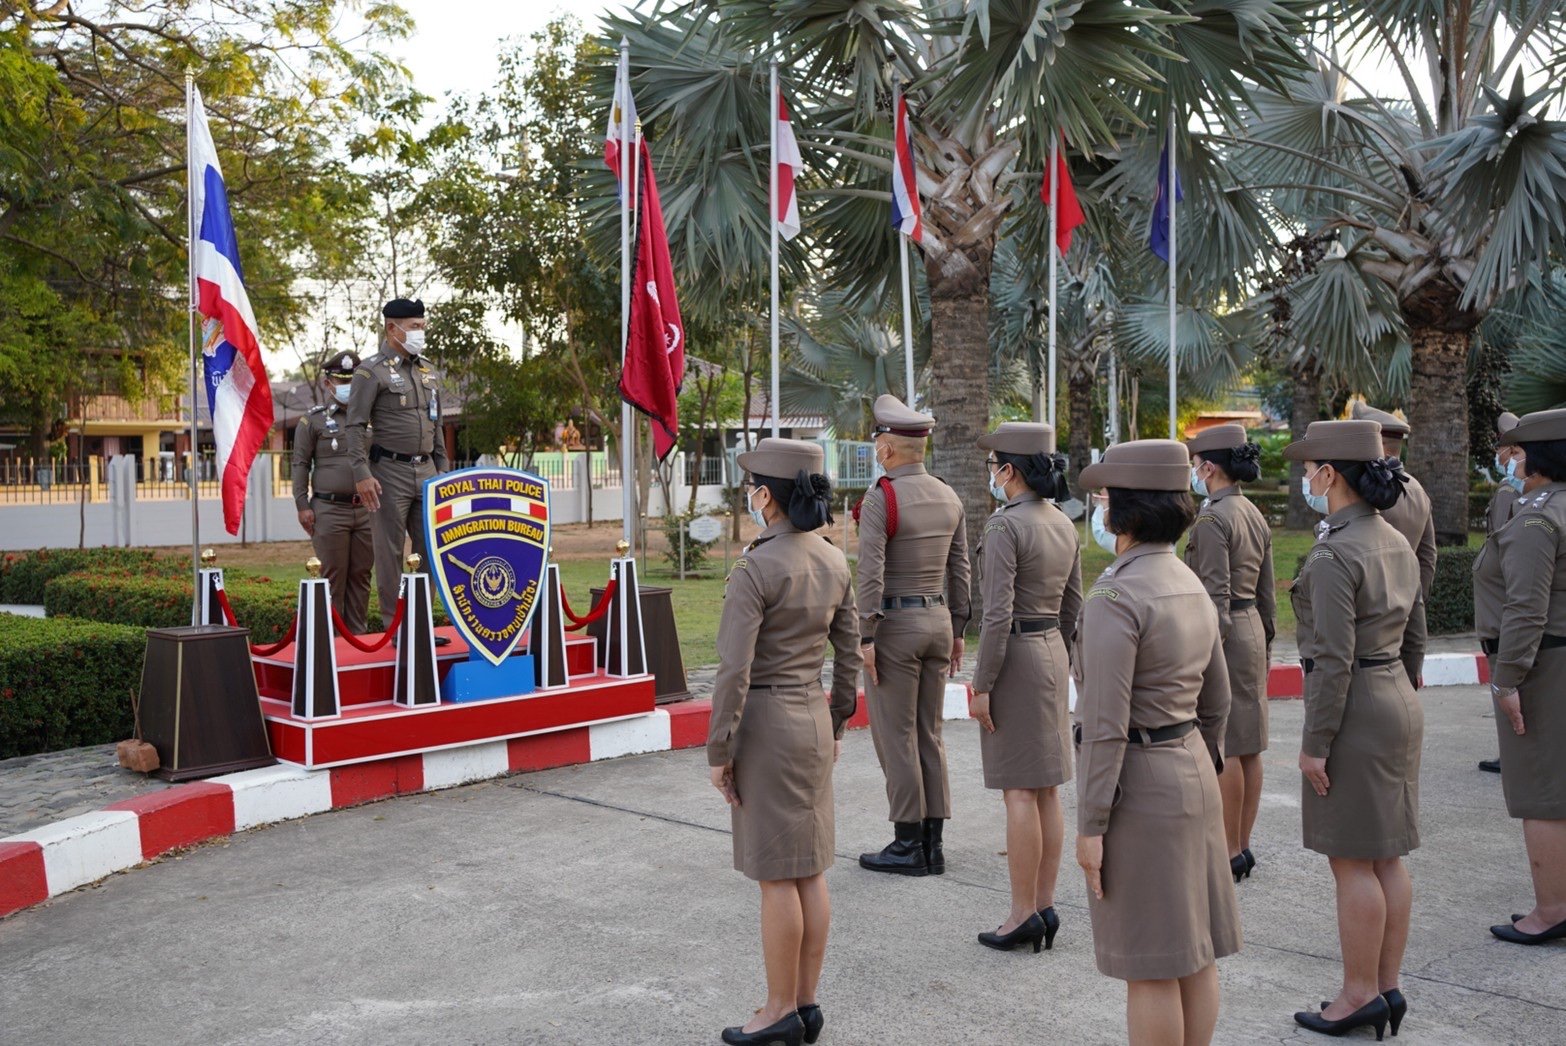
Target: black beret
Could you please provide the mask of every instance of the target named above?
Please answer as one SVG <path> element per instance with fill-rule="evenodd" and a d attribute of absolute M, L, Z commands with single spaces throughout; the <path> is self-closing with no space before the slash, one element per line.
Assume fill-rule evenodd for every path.
<path fill-rule="evenodd" d="M 411 300 L 403 298 L 396 298 L 386 303 L 382 311 L 383 317 L 389 319 L 423 318 L 425 314 L 425 308 L 422 300 Z"/>

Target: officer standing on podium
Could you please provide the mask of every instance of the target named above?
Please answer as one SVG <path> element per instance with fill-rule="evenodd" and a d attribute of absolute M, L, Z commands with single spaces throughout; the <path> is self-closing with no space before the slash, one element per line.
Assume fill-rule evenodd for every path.
<path fill-rule="evenodd" d="M 333 605 L 350 633 L 361 634 L 367 630 L 367 611 L 374 546 L 371 518 L 356 490 L 347 432 L 347 405 L 353 373 L 361 363 L 357 353 L 343 352 L 330 357 L 321 368 L 334 398 L 327 404 L 314 406 L 298 423 L 293 446 L 293 494 L 301 526 L 311 538 L 314 552 L 321 562 L 323 576 L 328 580 Z"/>
<path fill-rule="evenodd" d="M 363 361 L 353 374 L 348 410 L 348 434 L 357 492 L 374 522 L 376 586 L 383 618 L 389 621 L 397 601 L 406 538 L 412 537 L 412 550 L 420 556 L 427 571 L 428 559 L 422 516 L 422 493 L 424 481 L 449 469 L 441 423 L 439 379 L 424 356 L 426 319 L 423 301 L 396 298 L 382 308 L 384 323 L 380 352 Z"/>
<path fill-rule="evenodd" d="M 878 853 L 861 854 L 860 865 L 868 870 L 915 876 L 944 873 L 943 826 L 952 809 L 941 727 L 947 677 L 961 668 L 964 632 L 970 615 L 970 569 L 964 511 L 956 492 L 924 468 L 925 445 L 935 419 L 911 409 L 891 395 L 881 395 L 873 406 L 875 455 L 887 473 L 861 501 L 857 579 L 858 612 L 872 739 L 885 776 L 895 840 Z"/>

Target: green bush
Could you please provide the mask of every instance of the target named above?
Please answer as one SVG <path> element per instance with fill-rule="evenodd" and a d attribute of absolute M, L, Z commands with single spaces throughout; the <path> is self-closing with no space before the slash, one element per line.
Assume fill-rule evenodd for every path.
<path fill-rule="evenodd" d="M 662 519 L 662 527 L 667 546 L 664 552 L 664 557 L 671 571 L 678 572 L 682 571 L 681 556 L 682 550 L 684 555 L 683 571 L 688 573 L 701 571 L 707 564 L 707 554 L 716 542 L 698 542 L 684 532 L 689 523 L 699 516 L 709 515 L 704 511 L 675 514 L 666 514 Z"/>
<path fill-rule="evenodd" d="M 139 688 L 145 642 L 143 629 L 67 618 L 42 619 L 0 616 L 0 759 L 87 745 L 109 743 L 130 737 L 133 727 L 131 694 Z"/>
<path fill-rule="evenodd" d="M 1438 548 L 1436 570 L 1426 608 L 1426 627 L 1428 635 L 1444 635 L 1472 631 L 1474 627 L 1474 613 L 1472 583 L 1472 568 L 1479 549 L 1457 546 Z M 1301 554 L 1296 563 L 1295 578 L 1303 567 L 1306 556 Z"/>
<path fill-rule="evenodd" d="M 73 572 L 114 571 L 147 574 L 174 575 L 188 569 L 188 564 L 174 559 L 159 559 L 152 551 L 141 549 L 95 548 L 91 549 L 45 549 L 29 553 L 5 553 L 0 559 L 0 603 L 21 604 L 40 604 L 44 602 L 44 586 L 52 578 Z"/>

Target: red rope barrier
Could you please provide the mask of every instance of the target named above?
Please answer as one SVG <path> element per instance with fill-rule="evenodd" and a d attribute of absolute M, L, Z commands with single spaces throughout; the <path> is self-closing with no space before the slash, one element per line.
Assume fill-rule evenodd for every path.
<path fill-rule="evenodd" d="M 218 602 L 224 614 L 224 616 L 229 627 L 237 627 L 237 620 L 228 598 L 226 592 L 223 588 L 217 588 L 217 594 Z"/>
<path fill-rule="evenodd" d="M 339 636 L 347 641 L 349 645 L 364 653 L 373 653 L 383 648 L 397 632 L 403 619 L 406 607 L 406 598 L 402 597 L 398 601 L 393 619 L 378 642 L 370 643 L 361 640 L 350 632 L 334 605 L 331 610 L 333 622 Z"/>
<path fill-rule="evenodd" d="M 252 655 L 262 657 L 269 657 L 279 652 L 295 641 L 297 634 L 298 618 L 297 611 L 282 640 L 275 644 L 261 646 L 252 644 L 250 648 Z"/>
<path fill-rule="evenodd" d="M 587 615 L 578 617 L 569 607 L 563 586 L 560 593 L 563 613 L 571 623 L 565 626 L 565 631 L 577 631 L 602 618 L 607 611 L 617 588 L 617 580 L 609 580 L 598 603 Z"/>

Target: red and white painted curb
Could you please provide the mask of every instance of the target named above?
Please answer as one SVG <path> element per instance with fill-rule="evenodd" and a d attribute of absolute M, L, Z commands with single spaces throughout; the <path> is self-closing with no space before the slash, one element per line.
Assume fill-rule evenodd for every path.
<path fill-rule="evenodd" d="M 0 840 L 0 918 L 172 851 L 250 828 L 396 796 L 443 789 L 513 773 L 541 770 L 635 754 L 700 747 L 707 741 L 710 701 L 694 700 L 663 706 L 646 716 L 324 770 L 279 765 L 178 785 Z M 1425 658 L 1425 686 L 1476 685 L 1489 679 L 1482 654 L 1434 654 Z M 1269 673 L 1269 698 L 1299 698 L 1304 678 L 1299 665 L 1277 664 Z M 968 719 L 969 686 L 955 682 L 946 687 L 944 718 Z M 862 700 L 850 728 L 868 727 L 868 709 Z"/>

